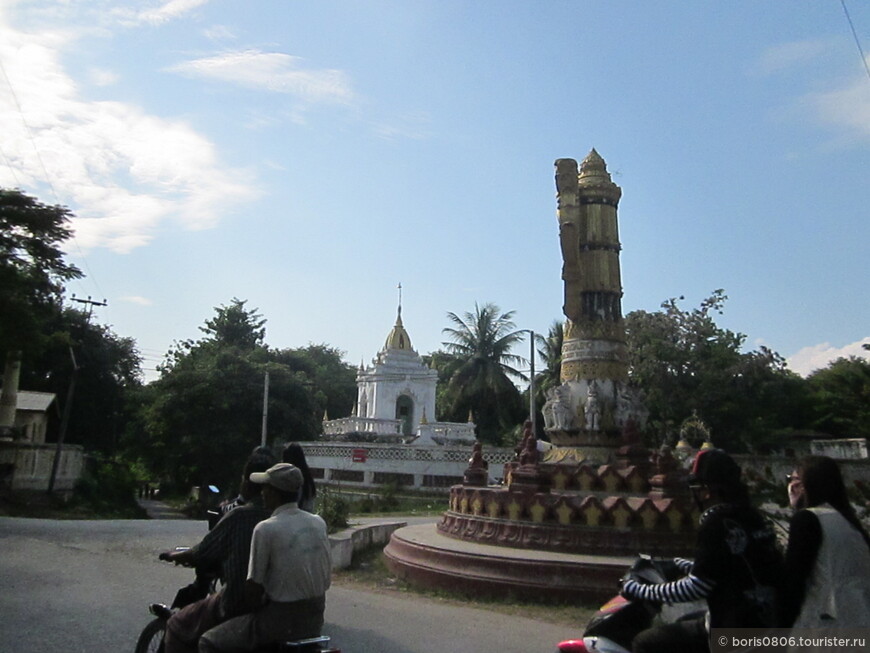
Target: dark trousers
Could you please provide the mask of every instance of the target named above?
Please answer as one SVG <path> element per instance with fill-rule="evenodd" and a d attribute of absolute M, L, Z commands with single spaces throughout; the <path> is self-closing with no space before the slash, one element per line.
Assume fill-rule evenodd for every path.
<path fill-rule="evenodd" d="M 643 631 L 636 636 L 632 644 L 632 653 L 709 653 L 709 638 L 705 625 L 705 617 L 697 618 L 653 627 Z"/>
<path fill-rule="evenodd" d="M 203 634 L 199 641 L 199 653 L 241 653 L 253 651 L 282 640 L 301 639 L 313 637 L 320 635 L 324 620 L 325 596 L 287 603 L 271 602 L 254 613 L 231 619 L 215 627 Z"/>
<path fill-rule="evenodd" d="M 197 649 L 197 643 L 200 636 L 221 622 L 220 605 L 221 594 L 218 592 L 185 607 L 178 611 L 168 620 L 164 638 L 164 653 L 194 653 Z"/>

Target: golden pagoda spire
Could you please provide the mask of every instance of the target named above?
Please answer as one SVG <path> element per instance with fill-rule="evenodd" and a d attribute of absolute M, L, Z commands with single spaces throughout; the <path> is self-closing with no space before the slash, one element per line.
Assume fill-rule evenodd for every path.
<path fill-rule="evenodd" d="M 398 284 L 399 300 L 396 322 L 388 336 L 385 345 L 385 349 L 395 349 L 413 351 L 410 338 L 403 325 L 401 313 L 402 311 L 402 288 L 401 283 Z"/>

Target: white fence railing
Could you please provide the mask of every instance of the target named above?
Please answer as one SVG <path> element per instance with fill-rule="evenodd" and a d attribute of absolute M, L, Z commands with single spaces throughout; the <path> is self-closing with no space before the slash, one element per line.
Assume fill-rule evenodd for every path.
<path fill-rule="evenodd" d="M 367 433 L 375 435 L 401 435 L 403 421 L 398 419 L 387 419 L 358 417 L 352 416 L 322 422 L 324 435 L 340 435 L 348 433 Z"/>

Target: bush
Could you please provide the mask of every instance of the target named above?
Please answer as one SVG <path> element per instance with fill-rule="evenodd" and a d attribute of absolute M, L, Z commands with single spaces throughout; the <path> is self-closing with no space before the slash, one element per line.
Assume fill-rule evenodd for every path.
<path fill-rule="evenodd" d="M 318 513 L 325 521 L 330 533 L 340 530 L 348 526 L 349 507 L 348 502 L 333 492 L 327 487 L 319 487 L 317 495 Z"/>
<path fill-rule="evenodd" d="M 126 463 L 112 459 L 94 458 L 87 467 L 84 474 L 77 484 L 72 502 L 76 507 L 87 509 L 104 517 L 127 518 L 141 518 L 145 514 L 135 499 L 138 483 L 136 477 Z"/>

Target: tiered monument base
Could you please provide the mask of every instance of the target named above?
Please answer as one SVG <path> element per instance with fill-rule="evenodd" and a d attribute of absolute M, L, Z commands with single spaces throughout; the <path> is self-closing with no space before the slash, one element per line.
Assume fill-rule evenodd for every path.
<path fill-rule="evenodd" d="M 433 523 L 402 528 L 394 532 L 384 552 L 387 566 L 395 575 L 416 586 L 462 593 L 470 596 L 511 597 L 544 602 L 577 602 L 599 604 L 614 594 L 617 582 L 634 558 L 614 556 L 590 556 L 494 546 L 451 538 L 440 533 Z"/>
<path fill-rule="evenodd" d="M 668 475 L 654 474 L 652 486 L 642 466 L 547 464 L 526 465 L 525 475 L 519 483 L 516 477 L 523 466 L 512 462 L 506 468 L 507 487 L 458 485 L 451 488 L 449 509 L 438 524 L 398 530 L 385 550 L 387 564 L 395 574 L 413 584 L 464 591 L 472 594 L 503 595 L 507 592 L 517 596 L 547 600 L 603 601 L 613 595 L 618 579 L 636 556 L 643 553 L 658 556 L 691 556 L 698 513 L 686 496 L 669 496 L 663 485 Z"/>

